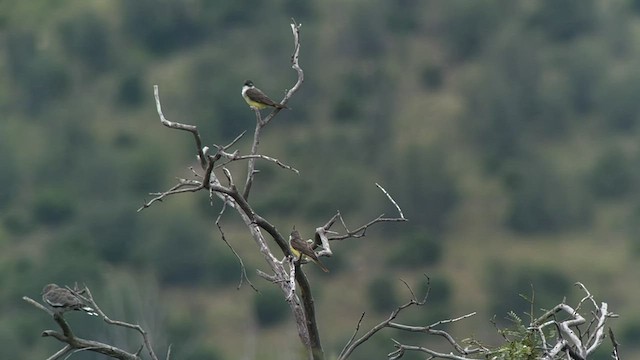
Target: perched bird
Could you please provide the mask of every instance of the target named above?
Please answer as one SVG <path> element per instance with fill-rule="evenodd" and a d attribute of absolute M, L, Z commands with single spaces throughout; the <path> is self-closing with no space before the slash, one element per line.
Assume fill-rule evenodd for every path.
<path fill-rule="evenodd" d="M 325 272 L 330 272 L 320 261 L 314 251 L 312 247 L 308 242 L 303 240 L 297 230 L 293 229 L 290 235 L 289 239 L 291 252 L 297 257 L 299 262 L 303 256 L 307 256 L 309 258 L 320 267 Z"/>
<path fill-rule="evenodd" d="M 90 315 L 98 316 L 94 309 L 84 304 L 83 300 L 67 289 L 54 284 L 47 284 L 42 291 L 42 299 L 54 312 L 61 314 L 67 311 L 75 310 L 76 311 L 83 311 Z"/>
<path fill-rule="evenodd" d="M 257 109 L 263 109 L 269 106 L 279 109 L 288 109 L 287 105 L 283 105 L 273 101 L 266 95 L 262 91 L 255 87 L 251 80 L 247 80 L 244 84 L 242 91 L 242 95 L 244 99 L 250 107 Z"/>

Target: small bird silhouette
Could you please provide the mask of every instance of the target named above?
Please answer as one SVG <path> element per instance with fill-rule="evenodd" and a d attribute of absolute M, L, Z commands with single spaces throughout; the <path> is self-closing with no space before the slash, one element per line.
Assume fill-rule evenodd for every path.
<path fill-rule="evenodd" d="M 90 315 L 97 316 L 99 315 L 95 310 L 84 303 L 82 299 L 69 290 L 52 283 L 45 286 L 42 291 L 42 299 L 56 314 L 61 314 L 67 311 L 75 310 L 76 311 L 83 311 Z"/>
<path fill-rule="evenodd" d="M 255 87 L 252 81 L 248 80 L 245 82 L 241 93 L 244 99 L 250 107 L 257 109 L 263 109 L 269 106 L 279 109 L 290 109 L 285 105 L 283 105 L 272 100 L 259 89 Z"/>
<path fill-rule="evenodd" d="M 315 263 L 325 272 L 329 272 L 325 265 L 321 263 L 314 251 L 312 247 L 308 242 L 303 240 L 297 230 L 293 229 L 291 233 L 289 238 L 291 251 L 298 259 L 298 261 L 302 259 L 302 257 L 307 256 Z"/>

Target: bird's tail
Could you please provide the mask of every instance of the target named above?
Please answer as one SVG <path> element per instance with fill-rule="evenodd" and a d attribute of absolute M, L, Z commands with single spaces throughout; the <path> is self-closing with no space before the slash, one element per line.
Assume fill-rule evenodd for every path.
<path fill-rule="evenodd" d="M 77 309 L 85 312 L 90 315 L 95 316 L 99 316 L 99 314 L 92 308 L 88 306 L 84 306 L 82 307 Z"/>
<path fill-rule="evenodd" d="M 278 109 L 290 109 L 289 107 L 283 104 L 276 103 L 275 106 Z"/>
<path fill-rule="evenodd" d="M 318 259 L 311 259 L 326 273 L 330 272 L 329 271 L 329 269 Z"/>

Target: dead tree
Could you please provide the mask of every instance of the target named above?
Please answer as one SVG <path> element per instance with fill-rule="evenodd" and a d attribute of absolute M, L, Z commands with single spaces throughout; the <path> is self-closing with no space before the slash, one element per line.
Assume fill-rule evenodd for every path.
<path fill-rule="evenodd" d="M 308 350 L 310 357 L 317 360 L 325 358 L 316 321 L 312 288 L 300 263 L 292 254 L 287 240 L 277 227 L 260 214 L 256 212 L 250 203 L 249 198 L 256 173 L 255 161 L 264 161 L 271 162 L 286 170 L 298 173 L 296 169 L 275 158 L 259 153 L 259 146 L 262 134 L 266 126 L 270 124 L 282 109 L 278 106 L 264 119 L 259 110 L 255 109 L 256 124 L 253 134 L 252 144 L 248 154 L 241 154 L 239 150 L 230 150 L 245 133 L 241 134 L 228 144 L 224 145 L 203 146 L 197 126 L 170 121 L 163 115 L 158 87 L 154 86 L 154 93 L 158 115 L 163 125 L 171 129 L 190 132 L 193 136 L 196 153 L 202 173 L 197 175 L 195 179 L 180 179 L 176 185 L 164 192 L 153 194 L 154 198 L 144 204 L 139 210 L 144 209 L 171 196 L 189 192 L 207 191 L 211 201 L 220 201 L 224 204 L 216 222 L 222 238 L 230 248 L 219 220 L 228 208 L 233 209 L 242 219 L 272 273 L 258 272 L 260 276 L 273 283 L 281 289 L 295 319 L 300 341 Z M 340 240 L 365 236 L 369 227 L 380 222 L 398 222 L 407 220 L 398 205 L 383 187 L 375 184 L 399 212 L 397 217 L 387 217 L 381 215 L 354 229 L 350 229 L 339 212 L 324 224 L 316 228 L 313 244 L 317 256 L 331 256 L 332 252 L 330 244 L 330 240 Z M 297 81 L 285 94 L 280 104 L 285 105 L 295 94 L 304 82 L 304 72 L 299 64 L 300 44 L 300 25 L 293 21 L 291 25 L 294 43 L 291 65 L 297 75 Z M 246 180 L 242 189 L 238 188 L 233 175 L 226 165 L 238 161 L 247 161 Z M 246 279 L 246 270 L 240 256 L 232 248 L 241 265 L 242 279 Z M 271 247 L 268 238 L 272 239 L 280 249 L 277 254 Z M 338 221 L 343 227 L 338 232 L 333 227 Z M 221 174 L 216 173 L 219 168 Z"/>

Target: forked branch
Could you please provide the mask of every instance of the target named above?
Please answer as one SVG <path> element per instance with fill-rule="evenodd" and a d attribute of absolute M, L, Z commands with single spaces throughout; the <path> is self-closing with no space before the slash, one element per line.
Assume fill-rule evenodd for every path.
<path fill-rule="evenodd" d="M 337 358 L 339 360 L 345 360 L 353 353 L 356 348 L 364 343 L 381 330 L 387 328 L 393 328 L 405 331 L 414 332 L 420 332 L 432 335 L 443 337 L 461 354 L 466 355 L 481 352 L 482 348 L 464 348 L 456 342 L 452 336 L 444 330 L 438 329 L 440 325 L 459 321 L 475 315 L 475 312 L 455 318 L 442 320 L 427 326 L 411 326 L 392 322 L 403 310 L 413 306 L 423 307 L 427 302 L 429 291 L 428 289 L 423 298 L 418 299 L 411 288 L 405 283 L 412 297 L 408 302 L 400 306 L 390 313 L 387 318 L 376 325 L 358 339 L 355 339 L 365 314 L 363 313 L 358 322 L 354 333 Z M 391 359 L 398 359 L 402 357 L 407 350 L 411 350 L 408 345 L 403 345 L 393 339 L 397 350 L 387 355 Z M 434 351 L 430 350 L 429 354 L 433 355 L 440 354 Z M 452 359 L 459 359 L 459 357 L 449 357 Z M 461 357 L 461 359 L 469 359 Z"/>
<path fill-rule="evenodd" d="M 403 216 L 404 215 L 401 208 L 389 193 L 380 185 L 378 183 L 374 184 L 379 188 L 396 209 L 398 213 L 398 217 L 386 217 L 382 214 L 357 228 L 352 230 L 350 230 L 346 224 L 342 215 L 339 211 L 326 223 L 322 226 L 315 229 L 315 246 L 322 246 L 322 250 L 317 253 L 318 256 L 332 256 L 332 251 L 329 241 L 336 240 L 344 240 L 350 238 L 358 238 L 365 237 L 367 229 L 375 224 L 382 222 L 405 222 L 409 220 Z M 339 220 L 344 230 L 343 234 L 331 230 L 332 226 Z"/>

